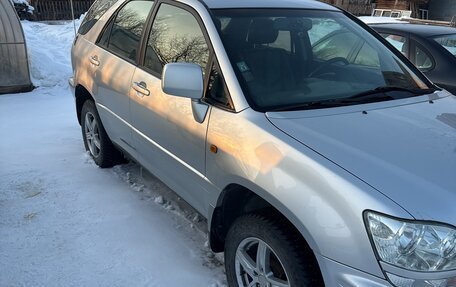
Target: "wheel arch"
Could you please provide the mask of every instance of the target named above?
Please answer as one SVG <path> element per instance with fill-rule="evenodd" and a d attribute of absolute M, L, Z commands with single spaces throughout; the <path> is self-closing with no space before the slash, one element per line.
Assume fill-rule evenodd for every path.
<path fill-rule="evenodd" d="M 315 253 L 319 253 L 319 249 L 315 241 L 303 223 L 287 208 L 269 193 L 259 188 L 253 188 L 243 184 L 235 184 L 233 183 L 226 186 L 218 197 L 216 207 L 212 209 L 211 215 L 209 218 L 209 241 L 211 249 L 215 252 L 223 252 L 225 239 L 228 231 L 232 223 L 240 216 L 249 213 L 253 213 L 257 212 L 269 216 L 279 217 L 284 223 L 298 233 L 306 245 Z"/>
<path fill-rule="evenodd" d="M 75 87 L 75 98 L 76 110 L 77 118 L 80 125 L 81 123 L 81 112 L 85 101 L 90 100 L 94 101 L 95 102 L 94 98 L 91 94 L 83 85 L 79 84 Z"/>

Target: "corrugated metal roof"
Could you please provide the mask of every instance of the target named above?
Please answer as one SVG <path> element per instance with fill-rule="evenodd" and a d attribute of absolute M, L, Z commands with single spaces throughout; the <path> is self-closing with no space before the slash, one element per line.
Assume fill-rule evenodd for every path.
<path fill-rule="evenodd" d="M 7 43 L 24 43 L 24 39 L 22 29 L 16 13 L 10 1 L 8 0 L 0 0 L 0 44 Z"/>
<path fill-rule="evenodd" d="M 30 78 L 27 53 L 23 31 L 19 19 L 13 6 L 9 0 L 0 0 L 0 93 L 10 93 L 30 90 L 33 87 Z"/>

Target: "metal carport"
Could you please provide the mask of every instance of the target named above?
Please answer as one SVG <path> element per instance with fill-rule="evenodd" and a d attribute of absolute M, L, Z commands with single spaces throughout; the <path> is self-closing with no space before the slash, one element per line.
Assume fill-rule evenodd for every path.
<path fill-rule="evenodd" d="M 33 86 L 30 77 L 27 52 L 23 30 L 21 24 L 14 8 L 10 0 L 0 0 L 0 94 L 9 93 L 26 92 L 32 90 Z"/>

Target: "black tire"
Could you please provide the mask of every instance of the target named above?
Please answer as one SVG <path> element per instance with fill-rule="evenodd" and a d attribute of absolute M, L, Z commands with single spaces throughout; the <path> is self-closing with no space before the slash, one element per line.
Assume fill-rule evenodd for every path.
<path fill-rule="evenodd" d="M 247 214 L 236 219 L 229 231 L 225 243 L 225 266 L 229 287 L 244 287 L 251 283 L 250 277 L 240 263 L 238 266 L 238 271 L 236 271 L 236 255 L 238 248 L 245 251 L 253 261 L 251 266 L 257 266 L 257 270 L 249 273 L 257 274 L 261 273 L 261 268 L 256 265 L 257 257 L 256 253 L 261 243 L 257 243 L 256 250 L 254 240 L 259 239 L 271 249 L 270 255 L 265 256 L 270 260 L 270 266 L 269 271 L 263 271 L 263 275 L 267 273 L 273 274 L 273 278 L 282 279 L 288 286 L 295 287 L 323 287 L 324 285 L 319 268 L 313 253 L 306 243 L 294 229 L 277 219 L 273 219 L 257 214 Z M 264 283 L 266 279 L 260 274 L 257 278 Z M 240 277 L 240 285 L 238 282 L 238 274 L 245 274 Z M 243 246 L 250 246 L 246 242 L 252 242 L 249 249 Z M 257 286 L 266 286 L 259 283 Z"/>
<path fill-rule="evenodd" d="M 122 154 L 118 151 L 109 138 L 105 130 L 101 121 L 95 105 L 91 99 L 84 102 L 81 113 L 81 129 L 85 148 L 90 154 L 97 165 L 102 168 L 109 168 L 121 162 L 122 158 Z M 88 124 L 86 117 L 95 121 L 94 132 L 90 135 Z M 98 135 L 97 142 L 98 147 L 91 144 L 94 140 L 89 139 L 95 135 Z"/>

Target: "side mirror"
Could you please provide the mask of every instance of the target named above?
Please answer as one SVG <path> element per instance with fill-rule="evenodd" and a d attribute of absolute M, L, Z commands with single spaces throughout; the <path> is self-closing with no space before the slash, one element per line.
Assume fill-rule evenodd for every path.
<path fill-rule="evenodd" d="M 202 70 L 200 66 L 196 64 L 186 63 L 170 63 L 165 65 L 162 76 L 162 90 L 167 94 L 180 97 L 188 98 L 196 100 L 201 99 L 203 95 L 204 90 L 203 79 L 203 74 Z"/>

